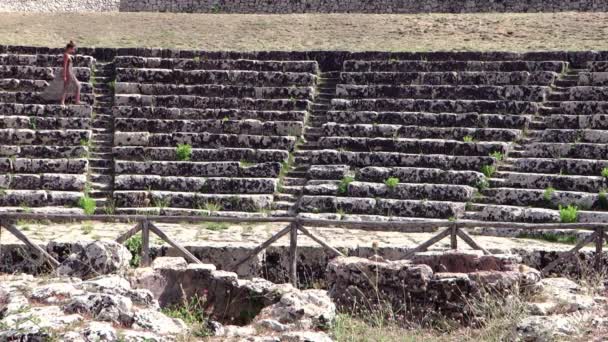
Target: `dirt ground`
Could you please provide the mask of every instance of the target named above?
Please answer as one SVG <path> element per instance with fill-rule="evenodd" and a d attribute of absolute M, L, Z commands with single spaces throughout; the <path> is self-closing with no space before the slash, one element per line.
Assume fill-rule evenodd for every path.
<path fill-rule="evenodd" d="M 73 39 L 82 46 L 125 47 L 155 47 L 192 49 L 249 51 L 258 50 L 349 50 L 353 51 L 374 50 L 397 51 L 462 50 L 502 50 L 517 51 L 540 50 L 608 50 L 608 13 L 568 13 L 466 14 L 365 15 L 359 14 L 242 15 L 212 14 L 122 13 L 74 14 L 48 14 L 0 13 L 0 44 L 47 46 L 63 46 L 66 41 Z"/>

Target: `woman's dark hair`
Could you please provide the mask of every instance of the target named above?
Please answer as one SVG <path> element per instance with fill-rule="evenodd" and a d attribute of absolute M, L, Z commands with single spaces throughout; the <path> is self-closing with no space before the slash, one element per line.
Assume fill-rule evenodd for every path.
<path fill-rule="evenodd" d="M 76 45 L 71 39 L 68 44 L 66 46 L 65 50 L 67 50 L 75 47 Z"/>

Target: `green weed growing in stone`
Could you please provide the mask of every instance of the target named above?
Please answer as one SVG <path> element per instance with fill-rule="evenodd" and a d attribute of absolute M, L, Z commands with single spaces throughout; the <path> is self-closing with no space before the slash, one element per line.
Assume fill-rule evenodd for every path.
<path fill-rule="evenodd" d="M 384 182 L 385 185 L 390 189 L 394 189 L 400 182 L 399 178 L 393 177 L 388 177 Z"/>
<path fill-rule="evenodd" d="M 598 200 L 599 204 L 602 209 L 608 209 L 608 197 L 605 189 L 602 189 L 598 194 Z"/>
<path fill-rule="evenodd" d="M 84 213 L 87 215 L 92 215 L 94 214 L 96 209 L 96 205 L 95 200 L 91 198 L 87 195 L 85 195 L 78 200 L 78 206 L 83 209 Z"/>
<path fill-rule="evenodd" d="M 489 156 L 497 160 L 498 161 L 502 161 L 504 158 L 504 154 L 502 152 L 496 151 L 494 152 L 492 152 Z"/>
<path fill-rule="evenodd" d="M 480 180 L 475 184 L 476 186 L 479 191 L 482 191 L 488 188 L 489 187 L 489 183 L 487 179 L 485 178 L 484 178 Z"/>
<path fill-rule="evenodd" d="M 214 202 L 206 202 L 201 208 L 210 212 L 215 212 L 220 211 L 222 210 L 222 206 L 218 203 Z"/>
<path fill-rule="evenodd" d="M 91 222 L 86 222 L 82 225 L 81 230 L 84 235 L 86 235 L 90 234 L 93 230 L 93 226 Z"/>
<path fill-rule="evenodd" d="M 255 163 L 245 160 L 241 160 L 239 163 L 241 167 L 249 167 L 255 165 Z"/>
<path fill-rule="evenodd" d="M 229 228 L 228 224 L 221 222 L 206 222 L 208 223 L 204 223 L 204 225 L 205 229 L 213 231 L 221 231 L 225 230 Z"/>
<path fill-rule="evenodd" d="M 472 136 L 468 135 L 463 137 L 463 142 L 467 143 L 471 143 L 474 142 L 474 138 Z"/>
<path fill-rule="evenodd" d="M 603 177 L 608 178 L 608 167 L 606 167 L 602 169 L 601 174 Z"/>
<path fill-rule="evenodd" d="M 575 244 L 577 241 L 577 237 L 573 235 L 560 235 L 552 232 L 530 233 L 526 232 L 522 232 L 517 235 L 517 238 L 534 239 L 540 240 L 557 243 L 571 244 Z"/>
<path fill-rule="evenodd" d="M 206 303 L 206 297 L 193 296 L 190 300 L 185 300 L 183 305 L 176 305 L 161 309 L 162 312 L 166 315 L 173 318 L 178 318 L 182 320 L 190 327 L 192 336 L 200 338 L 213 335 L 212 334 L 207 327 L 207 318 L 205 317 Z"/>
<path fill-rule="evenodd" d="M 176 150 L 176 155 L 178 160 L 181 161 L 188 161 L 191 159 L 192 153 L 192 146 L 188 144 L 178 144 Z"/>
<path fill-rule="evenodd" d="M 492 165 L 483 165 L 481 168 L 481 172 L 483 173 L 485 177 L 490 178 L 493 176 L 496 171 L 496 167 Z"/>
<path fill-rule="evenodd" d="M 37 129 L 37 121 L 35 117 L 33 117 L 29 119 L 29 125 L 30 129 L 35 130 Z"/>
<path fill-rule="evenodd" d="M 353 182 L 355 180 L 354 177 L 348 176 L 346 176 L 341 179 L 339 184 L 338 187 L 338 193 L 341 194 L 345 194 L 347 193 L 349 184 Z"/>
<path fill-rule="evenodd" d="M 155 207 L 163 209 L 164 208 L 168 207 L 170 203 L 170 199 L 167 197 L 168 198 L 162 197 L 158 197 L 153 200 L 153 203 Z"/>
<path fill-rule="evenodd" d="M 546 188 L 543 193 L 543 199 L 546 203 L 550 203 L 555 192 L 555 189 L 552 187 L 550 186 Z"/>
<path fill-rule="evenodd" d="M 562 223 L 572 223 L 577 222 L 578 218 L 578 209 L 577 207 L 573 205 L 569 205 L 565 207 L 564 207 L 560 205 L 559 207 L 560 219 Z"/>
<path fill-rule="evenodd" d="M 125 243 L 125 247 L 128 249 L 132 256 L 132 258 L 130 261 L 130 265 L 135 268 L 140 265 L 142 249 L 143 247 L 141 234 L 138 234 L 128 239 Z"/>

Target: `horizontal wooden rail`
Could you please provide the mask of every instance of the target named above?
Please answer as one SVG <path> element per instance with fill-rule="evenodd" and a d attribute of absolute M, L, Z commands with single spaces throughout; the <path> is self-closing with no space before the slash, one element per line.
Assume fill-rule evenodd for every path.
<path fill-rule="evenodd" d="M 438 219 L 382 222 L 372 221 L 348 221 L 305 218 L 296 214 L 284 217 L 258 217 L 178 216 L 139 215 L 83 215 L 15 213 L 0 214 L 0 223 L 11 233 L 48 260 L 51 265 L 57 267 L 60 263 L 40 247 L 32 243 L 12 222 L 19 220 L 28 220 L 58 222 L 98 221 L 105 222 L 135 223 L 136 225 L 117 238 L 116 242 L 123 243 L 138 233 L 142 233 L 142 262 L 147 266 L 150 262 L 149 234 L 152 232 L 168 243 L 191 262 L 200 263 L 199 259 L 172 239 L 155 224 L 161 223 L 168 224 L 218 222 L 229 223 L 283 223 L 287 225 L 253 250 L 232 267 L 237 268 L 267 248 L 282 237 L 289 235 L 290 240 L 289 257 L 289 277 L 292 284 L 297 285 L 298 232 L 301 232 L 326 249 L 330 254 L 343 256 L 343 254 L 305 227 L 331 227 L 372 231 L 387 231 L 408 233 L 421 232 L 436 232 L 434 236 L 408 251 L 405 257 L 411 257 L 418 252 L 426 251 L 429 247 L 449 236 L 451 249 L 458 249 L 457 238 L 462 239 L 467 245 L 486 254 L 491 254 L 462 229 L 479 228 L 507 228 L 525 231 L 552 230 L 588 230 L 593 232 L 568 252 L 561 253 L 559 257 L 542 270 L 547 273 L 567 257 L 574 256 L 582 247 L 593 242 L 596 250 L 595 264 L 598 268 L 603 267 L 602 248 L 606 238 L 606 230 L 608 223 L 552 223 L 536 224 L 513 222 L 496 222 L 465 220 L 442 220 Z"/>

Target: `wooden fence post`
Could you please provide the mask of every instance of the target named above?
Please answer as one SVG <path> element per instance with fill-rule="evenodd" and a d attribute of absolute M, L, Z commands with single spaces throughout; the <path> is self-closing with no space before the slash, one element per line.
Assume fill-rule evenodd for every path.
<path fill-rule="evenodd" d="M 457 233 L 459 229 L 455 223 L 453 225 L 452 223 L 450 234 L 450 248 L 453 250 L 457 250 L 458 248 L 458 246 Z"/>
<path fill-rule="evenodd" d="M 604 228 L 596 228 L 595 253 L 595 267 L 598 272 L 602 270 L 603 263 L 602 259 L 603 255 L 604 231 Z"/>
<path fill-rule="evenodd" d="M 141 222 L 142 249 L 141 254 L 141 265 L 144 267 L 148 267 L 150 264 L 150 236 L 149 221 L 145 220 Z"/>
<path fill-rule="evenodd" d="M 290 238 L 289 261 L 289 276 L 291 284 L 296 288 L 298 287 L 297 270 L 297 249 L 298 227 L 299 223 L 292 223 L 290 226 Z"/>

